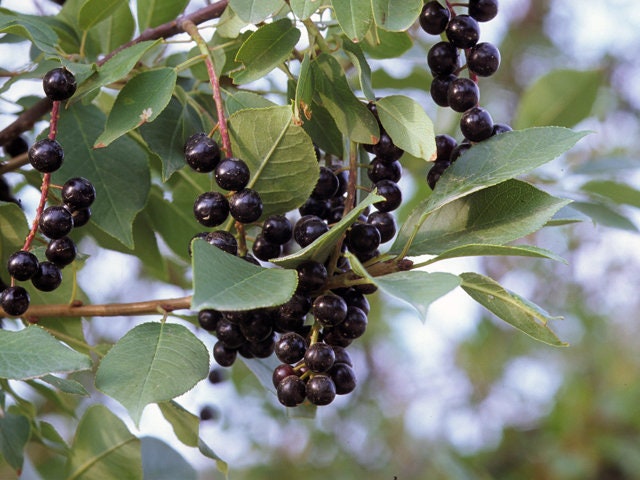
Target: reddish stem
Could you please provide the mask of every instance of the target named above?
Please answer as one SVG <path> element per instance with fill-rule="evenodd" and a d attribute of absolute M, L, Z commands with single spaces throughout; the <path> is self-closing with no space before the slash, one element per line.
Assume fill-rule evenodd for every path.
<path fill-rule="evenodd" d="M 229 133 L 221 93 L 219 81 L 215 71 L 215 68 L 210 57 L 206 57 L 205 61 L 212 88 L 214 101 L 216 106 L 219 128 L 224 150 L 225 150 L 227 157 L 232 157 L 232 151 Z"/>

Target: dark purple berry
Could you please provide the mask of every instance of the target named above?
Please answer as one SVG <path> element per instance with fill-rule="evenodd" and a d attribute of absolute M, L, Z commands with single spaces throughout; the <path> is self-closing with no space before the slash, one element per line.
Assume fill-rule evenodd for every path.
<path fill-rule="evenodd" d="M 295 241 L 303 248 L 311 244 L 318 238 L 329 230 L 328 225 L 319 217 L 312 215 L 308 215 L 300 218 L 296 223 L 293 230 L 293 236 Z"/>
<path fill-rule="evenodd" d="M 311 300 L 305 295 L 296 293 L 285 303 L 279 306 L 274 326 L 281 329 L 283 331 L 292 331 L 301 326 L 304 322 L 304 318 L 311 308 Z"/>
<path fill-rule="evenodd" d="M 203 193 L 196 198 L 193 208 L 193 212 L 196 219 L 199 223 L 207 227 L 212 227 L 220 225 L 228 218 L 229 212 L 229 202 L 225 196 L 221 193 L 212 191 Z"/>
<path fill-rule="evenodd" d="M 300 206 L 298 210 L 301 216 L 312 215 L 324 219 L 328 217 L 330 212 L 330 205 L 328 200 L 317 199 L 313 197 L 309 197 L 304 204 Z"/>
<path fill-rule="evenodd" d="M 478 104 L 480 92 L 476 83 L 470 79 L 461 77 L 451 82 L 448 92 L 448 102 L 450 107 L 457 112 L 464 112 Z"/>
<path fill-rule="evenodd" d="M 403 155 L 404 151 L 395 145 L 392 140 L 388 133 L 383 130 L 380 135 L 379 141 L 373 147 L 373 152 L 379 159 L 383 161 L 392 162 L 399 159 Z"/>
<path fill-rule="evenodd" d="M 358 291 L 353 288 L 350 288 L 345 291 L 339 294 L 346 301 L 347 307 L 352 306 L 358 307 L 366 314 L 368 314 L 370 310 L 370 305 L 365 295 Z"/>
<path fill-rule="evenodd" d="M 381 180 L 387 179 L 395 182 L 399 181 L 402 175 L 402 167 L 399 161 L 388 162 L 376 157 L 371 162 L 367 171 L 368 176 L 371 181 L 375 183 Z"/>
<path fill-rule="evenodd" d="M 9 257 L 7 264 L 8 273 L 14 278 L 19 281 L 24 281 L 28 280 L 37 272 L 39 263 L 37 258 L 33 253 L 22 250 L 14 253 Z"/>
<path fill-rule="evenodd" d="M 256 258 L 263 261 L 268 261 L 275 258 L 279 257 L 282 253 L 282 246 L 277 244 L 272 243 L 267 241 L 261 233 L 256 238 L 252 246 L 252 251 Z"/>
<path fill-rule="evenodd" d="M 291 365 L 284 363 L 286 364 L 281 364 L 276 367 L 273 372 L 272 376 L 272 380 L 273 386 L 277 388 L 278 384 L 285 378 L 291 375 L 295 375 L 295 371 Z M 276 351 L 277 353 L 277 348 Z"/>
<path fill-rule="evenodd" d="M 449 107 L 448 98 L 448 92 L 450 84 L 459 77 L 453 74 L 448 74 L 446 75 L 442 75 L 434 76 L 430 88 L 430 94 L 434 102 L 438 105 L 442 107 Z"/>
<path fill-rule="evenodd" d="M 293 364 L 299 361 L 304 357 L 306 350 L 306 340 L 300 335 L 293 332 L 289 332 L 282 335 L 275 345 L 274 350 L 277 357 L 282 363 Z"/>
<path fill-rule="evenodd" d="M 434 189 L 439 179 L 446 169 L 450 165 L 450 161 L 438 161 L 433 164 L 427 175 L 427 183 L 432 190 Z"/>
<path fill-rule="evenodd" d="M 336 395 L 336 388 L 332 379 L 327 375 L 315 375 L 307 381 L 306 390 L 306 397 L 312 404 L 320 406 L 330 404 L 334 399 Z"/>
<path fill-rule="evenodd" d="M 298 273 L 298 293 L 309 293 L 318 290 L 324 286 L 327 280 L 328 276 L 326 268 L 324 265 L 318 262 L 309 260 L 302 263 L 297 266 L 296 269 Z"/>
<path fill-rule="evenodd" d="M 68 180 L 62 187 L 61 194 L 63 202 L 73 211 L 89 207 L 94 201 L 96 196 L 96 192 L 94 187 L 90 181 L 81 177 L 75 177 Z"/>
<path fill-rule="evenodd" d="M 456 140 L 452 137 L 446 134 L 441 134 L 435 136 L 436 152 L 436 161 L 449 161 L 451 154 L 452 150 L 457 146 Z"/>
<path fill-rule="evenodd" d="M 207 242 L 219 248 L 224 251 L 233 255 L 237 255 L 238 247 L 237 241 L 234 236 L 230 233 L 222 230 L 218 231 L 214 231 L 207 234 L 205 238 Z"/>
<path fill-rule="evenodd" d="M 61 145 L 55 140 L 45 138 L 34 143 L 28 150 L 28 159 L 33 168 L 42 173 L 50 173 L 59 169 L 63 163 L 64 157 L 64 152 Z"/>
<path fill-rule="evenodd" d="M 487 77 L 493 75 L 498 69 L 500 65 L 501 59 L 500 53 L 497 47 L 488 42 L 479 43 L 472 48 L 471 48 L 467 56 L 467 64 L 470 71 L 481 77 Z"/>
<path fill-rule="evenodd" d="M 0 293 L 0 305 L 8 315 L 15 316 L 20 316 L 26 312 L 30 303 L 30 298 L 27 290 L 20 286 L 9 286 Z"/>
<path fill-rule="evenodd" d="M 335 326 L 342 322 L 346 318 L 347 310 L 347 303 L 342 297 L 334 295 L 326 294 L 317 297 L 313 303 L 312 312 L 316 320 L 317 321 L 324 326 Z"/>
<path fill-rule="evenodd" d="M 292 231 L 293 231 L 291 223 L 285 215 L 270 215 L 264 221 L 262 229 L 262 234 L 265 240 L 275 244 L 282 245 L 288 242 L 292 237 Z"/>
<path fill-rule="evenodd" d="M 469 15 L 476 19 L 479 22 L 484 22 L 488 21 L 492 19 L 497 15 L 498 11 L 498 0 L 470 0 L 468 9 Z"/>
<path fill-rule="evenodd" d="M 219 162 L 215 169 L 215 179 L 217 184 L 224 190 L 235 191 L 241 190 L 247 186 L 250 178 L 250 173 L 249 168 L 243 160 L 235 158 L 225 158 Z"/>
<path fill-rule="evenodd" d="M 324 167 L 320 167 L 319 178 L 311 194 L 312 197 L 322 200 L 328 199 L 335 195 L 339 187 L 339 180 L 330 168 Z"/>
<path fill-rule="evenodd" d="M 345 170 L 341 170 L 342 166 L 340 165 L 333 165 L 329 166 L 339 180 L 339 186 L 337 191 L 334 197 L 342 197 L 346 193 L 348 184 L 348 172 Z"/>
<path fill-rule="evenodd" d="M 363 335 L 366 329 L 368 321 L 364 311 L 357 307 L 349 306 L 345 320 L 334 328 L 344 337 L 350 339 L 356 339 Z"/>
<path fill-rule="evenodd" d="M 451 74 L 455 72 L 459 65 L 459 57 L 457 48 L 450 42 L 443 41 L 435 44 L 429 50 L 427 58 L 429 68 L 434 76 L 442 76 Z"/>
<path fill-rule="evenodd" d="M 214 368 L 209 372 L 208 379 L 209 383 L 214 384 L 219 384 L 224 382 L 227 380 L 227 376 L 226 372 L 219 368 Z"/>
<path fill-rule="evenodd" d="M 425 3 L 419 17 L 419 22 L 422 29 L 426 32 L 433 35 L 440 35 L 445 29 L 450 19 L 450 12 L 448 8 L 442 5 L 437 1 L 430 1 Z"/>
<path fill-rule="evenodd" d="M 50 100 L 57 101 L 62 101 L 71 97 L 76 92 L 77 84 L 74 76 L 75 75 L 64 67 L 60 67 L 51 70 L 44 75 L 43 80 L 43 87 L 45 94 Z"/>
<path fill-rule="evenodd" d="M 456 16 L 450 20 L 446 28 L 446 34 L 449 41 L 457 48 L 466 49 L 474 46 L 478 41 L 480 34 L 478 22 L 471 16 L 462 14 Z"/>
<path fill-rule="evenodd" d="M 347 394 L 353 391 L 356 386 L 356 377 L 354 371 L 349 365 L 342 363 L 337 363 L 329 370 L 328 374 L 333 381 L 335 385 L 336 394 L 341 395 Z"/>
<path fill-rule="evenodd" d="M 348 231 L 346 237 L 346 243 L 350 251 L 356 254 L 368 254 L 376 250 L 380 244 L 381 240 L 380 233 L 376 227 L 370 224 L 364 223 L 355 223 Z"/>
<path fill-rule="evenodd" d="M 218 410 L 215 407 L 207 405 L 207 406 L 202 407 L 199 414 L 200 420 L 204 421 L 215 420 L 219 418 L 220 414 Z"/>
<path fill-rule="evenodd" d="M 73 224 L 75 228 L 81 227 L 85 225 L 89 222 L 92 213 L 90 208 L 82 208 L 77 210 L 72 210 Z"/>
<path fill-rule="evenodd" d="M 401 191 L 397 183 L 387 180 L 383 180 L 376 183 L 375 186 L 377 193 L 385 198 L 385 200 L 374 203 L 374 205 L 380 212 L 389 212 L 398 208 L 402 201 L 402 196 Z"/>
<path fill-rule="evenodd" d="M 216 310 L 210 309 L 204 309 L 199 311 L 198 316 L 198 324 L 205 330 L 211 332 L 215 331 L 219 323 L 222 319 L 222 313 Z"/>
<path fill-rule="evenodd" d="M 493 121 L 488 111 L 481 107 L 473 107 L 465 112 L 462 116 L 460 122 L 460 128 L 464 137 L 473 142 L 479 142 L 488 138 L 491 136 L 493 129 Z"/>
<path fill-rule="evenodd" d="M 71 212 L 62 206 L 50 206 L 44 210 L 39 220 L 39 228 L 42 234 L 52 239 L 56 239 L 66 236 L 72 229 L 74 224 Z"/>
<path fill-rule="evenodd" d="M 266 339 L 258 342 L 250 342 L 247 344 L 250 352 L 253 357 L 258 358 L 268 358 L 273 354 L 274 350 L 274 339 L 273 334 Z"/>
<path fill-rule="evenodd" d="M 304 355 L 304 360 L 305 364 L 312 372 L 321 373 L 328 371 L 333 365 L 335 361 L 335 354 L 332 347 L 324 343 L 316 343 L 308 347 Z"/>
<path fill-rule="evenodd" d="M 384 243 L 390 241 L 395 236 L 396 230 L 396 223 L 392 214 L 387 212 L 373 211 L 367 218 L 367 223 L 372 225 L 377 228 L 377 229 L 380 234 L 380 243 Z"/>
<path fill-rule="evenodd" d="M 236 359 L 237 355 L 237 350 L 226 347 L 221 341 L 217 341 L 214 345 L 213 350 L 213 355 L 214 359 L 220 366 L 224 367 L 228 367 L 232 366 Z"/>
<path fill-rule="evenodd" d="M 302 380 L 296 375 L 290 375 L 281 380 L 277 387 L 277 398 L 282 405 L 289 407 L 293 407 L 302 403 L 306 396 L 306 386 L 303 380 Z"/>
<path fill-rule="evenodd" d="M 73 240 L 66 236 L 61 238 L 51 240 L 48 245 L 45 251 L 45 255 L 47 259 L 59 267 L 62 268 L 70 264 L 75 260 L 77 253 L 77 249 Z"/>
<path fill-rule="evenodd" d="M 492 136 L 498 135 L 504 133 L 512 131 L 512 129 L 509 125 L 501 123 L 497 123 L 493 125 Z"/>
<path fill-rule="evenodd" d="M 193 134 L 186 142 L 184 148 L 184 154 L 186 163 L 194 170 L 201 173 L 205 173 L 212 172 L 216 167 L 220 161 L 221 156 L 218 144 L 212 139 L 207 136 L 204 132 Z"/>
<path fill-rule="evenodd" d="M 244 188 L 232 194 L 229 200 L 229 210 L 232 217 L 236 220 L 242 223 L 251 223 L 258 220 L 262 214 L 263 210 L 263 203 L 257 191 L 249 188 Z"/>
<path fill-rule="evenodd" d="M 38 270 L 35 275 L 30 279 L 35 288 L 42 291 L 49 292 L 55 290 L 62 283 L 62 274 L 59 267 L 50 261 L 40 262 Z"/>

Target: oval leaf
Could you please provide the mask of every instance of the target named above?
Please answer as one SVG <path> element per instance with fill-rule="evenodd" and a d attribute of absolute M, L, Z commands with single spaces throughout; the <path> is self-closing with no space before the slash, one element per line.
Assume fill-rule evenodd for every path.
<path fill-rule="evenodd" d="M 284 4 L 284 0 L 229 0 L 229 4 L 231 8 L 244 22 L 256 24 L 264 20 L 282 8 Z"/>
<path fill-rule="evenodd" d="M 374 18 L 377 25 L 386 30 L 391 31 L 405 31 L 414 24 L 420 13 L 422 8 L 423 0 L 372 0 Z"/>
<path fill-rule="evenodd" d="M 548 250 L 533 246 L 520 245 L 514 246 L 493 245 L 485 244 L 471 244 L 450 249 L 443 252 L 437 256 L 424 263 L 426 265 L 447 259 L 474 256 L 517 256 L 552 259 L 566 264 L 568 261 Z"/>
<path fill-rule="evenodd" d="M 31 431 L 30 423 L 27 417 L 8 412 L 0 417 L 0 453 L 5 461 L 16 471 L 21 471 L 24 460 L 24 450 L 29 439 Z"/>
<path fill-rule="evenodd" d="M 87 0 L 82 6 L 79 11 L 78 18 L 79 25 L 82 30 L 86 30 L 108 18 L 122 5 L 126 3 L 126 0 Z"/>
<path fill-rule="evenodd" d="M 180 325 L 164 323 L 145 323 L 134 328 L 118 341 L 102 360 L 96 375 L 96 388 L 117 400 L 126 407 L 135 423 L 139 424 L 143 409 L 147 404 L 169 400 L 186 392 L 207 375 L 209 367 L 209 355 L 205 345 L 186 328 Z"/>
<path fill-rule="evenodd" d="M 371 4 L 370 0 L 351 0 L 347 1 L 341 0 L 332 0 L 331 4 L 338 22 L 348 38 L 354 42 L 360 41 L 368 32 L 373 20 L 373 13 L 371 9 Z"/>
<path fill-rule="evenodd" d="M 189 1 L 190 0 L 137 0 L 137 13 L 139 30 L 142 32 L 147 29 L 155 27 L 162 24 L 176 19 L 182 13 Z"/>
<path fill-rule="evenodd" d="M 142 437 L 141 442 L 142 468 L 144 473 L 144 478 L 158 480 L 197 480 L 197 474 L 193 466 L 185 460 L 183 456 L 164 442 L 154 437 Z"/>

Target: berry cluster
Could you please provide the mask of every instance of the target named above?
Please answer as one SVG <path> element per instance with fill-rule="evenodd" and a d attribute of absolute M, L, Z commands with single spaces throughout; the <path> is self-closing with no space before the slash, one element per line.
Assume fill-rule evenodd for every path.
<path fill-rule="evenodd" d="M 76 177 L 68 180 L 60 189 L 62 204 L 48 206 L 37 213 L 37 228 L 48 240 L 44 255 L 47 260 L 41 261 L 30 250 L 30 241 L 25 242 L 25 247 L 10 256 L 7 265 L 8 272 L 12 279 L 11 285 L 4 289 L 0 297 L 0 303 L 5 312 L 14 316 L 23 315 L 28 308 L 31 299 L 25 287 L 14 285 L 16 281 L 30 281 L 35 288 L 42 291 L 53 291 L 61 284 L 62 278 L 61 270 L 75 260 L 77 251 L 74 241 L 68 236 L 73 228 L 85 225 L 91 217 L 90 207 L 95 199 L 96 193 L 92 184 L 86 178 Z M 51 136 L 34 143 L 28 150 L 28 160 L 36 170 L 47 175 L 59 169 L 64 161 L 64 152 L 61 145 Z M 76 83 L 73 74 L 64 68 L 56 68 L 45 75 L 43 81 L 44 93 L 55 102 L 65 100 L 75 93 Z M 27 144 L 13 142 L 10 153 L 22 152 Z M 48 184 L 48 178 L 43 184 Z"/>
<path fill-rule="evenodd" d="M 418 21 L 425 32 L 435 35 L 445 34 L 447 39 L 434 44 L 429 50 L 427 61 L 433 77 L 430 89 L 431 97 L 437 105 L 462 113 L 459 127 L 465 139 L 459 144 L 451 137 L 447 135 L 436 136 L 437 158 L 427 177 L 428 184 L 433 189 L 445 169 L 474 143 L 480 142 L 494 135 L 511 130 L 509 126 L 502 124 L 495 124 L 489 112 L 479 105 L 480 93 L 477 83 L 478 77 L 489 77 L 498 70 L 500 63 L 500 53 L 497 47 L 488 42 L 479 42 L 480 34 L 479 22 L 486 22 L 494 18 L 498 12 L 498 0 L 469 0 L 467 14 L 456 14 L 449 2 L 445 7 L 437 1 L 429 1 L 424 5 Z M 465 66 L 460 67 L 460 51 L 464 52 L 466 62 Z M 469 78 L 458 76 L 465 68 L 468 72 Z"/>

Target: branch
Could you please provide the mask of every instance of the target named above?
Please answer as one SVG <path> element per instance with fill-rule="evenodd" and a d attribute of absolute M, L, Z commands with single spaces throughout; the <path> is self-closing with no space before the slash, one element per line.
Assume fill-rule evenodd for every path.
<path fill-rule="evenodd" d="M 220 0 L 215 2 L 189 14 L 151 29 L 146 30 L 140 35 L 129 42 L 122 45 L 102 58 L 97 64 L 101 65 L 114 55 L 124 49 L 146 40 L 155 40 L 161 38 L 168 38 L 177 34 L 185 32 L 181 26 L 182 22 L 187 21 L 191 21 L 196 25 L 215 18 L 219 18 L 227 7 L 228 0 Z M 51 110 L 52 106 L 52 101 L 47 98 L 43 98 L 31 107 L 20 114 L 16 120 L 1 131 L 0 132 L 0 145 L 4 145 L 23 132 L 31 129 L 38 120 Z"/>
<path fill-rule="evenodd" d="M 189 309 L 191 302 L 191 296 L 178 298 L 143 301 L 141 302 L 88 305 L 84 305 L 80 302 L 75 302 L 71 304 L 45 305 L 33 305 L 21 316 L 32 323 L 37 323 L 41 318 L 52 317 L 98 317 L 121 316 L 148 315 L 159 314 L 178 310 Z M 9 317 L 1 307 L 0 309 L 0 317 Z"/>

